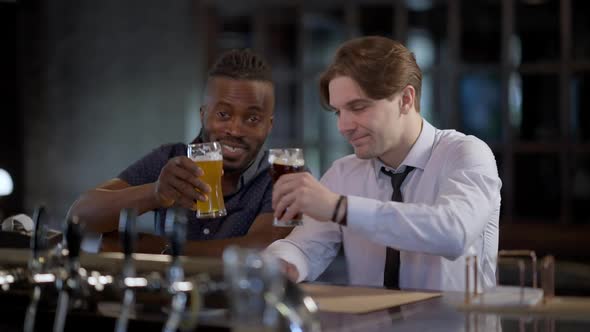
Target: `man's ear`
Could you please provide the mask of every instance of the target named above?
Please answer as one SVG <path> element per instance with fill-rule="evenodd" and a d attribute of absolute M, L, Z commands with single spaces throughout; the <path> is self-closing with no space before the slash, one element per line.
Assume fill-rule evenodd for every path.
<path fill-rule="evenodd" d="M 414 107 L 415 97 L 415 89 L 412 85 L 408 85 L 402 90 L 401 97 L 401 112 L 405 114 L 406 114 Z"/>
<path fill-rule="evenodd" d="M 274 116 L 275 115 L 272 115 L 269 120 L 270 123 L 269 124 L 268 133 L 267 131 L 267 136 L 269 135 L 271 131 L 273 126 Z"/>
<path fill-rule="evenodd" d="M 206 109 L 206 106 L 204 105 L 203 104 L 200 108 L 200 117 L 201 123 L 204 123 L 204 117 Z"/>

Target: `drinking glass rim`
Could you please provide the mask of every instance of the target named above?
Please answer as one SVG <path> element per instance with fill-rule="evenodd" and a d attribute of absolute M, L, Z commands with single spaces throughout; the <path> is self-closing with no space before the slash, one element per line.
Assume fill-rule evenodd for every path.
<path fill-rule="evenodd" d="M 277 151 L 275 152 L 286 151 L 298 151 L 303 152 L 303 149 L 301 148 L 271 148 L 267 150 L 269 150 L 269 154 L 271 152 Z"/>
<path fill-rule="evenodd" d="M 268 157 L 268 162 L 275 165 L 277 160 L 285 160 L 286 164 L 284 165 L 299 166 L 305 166 L 305 160 L 303 150 L 302 148 L 274 148 L 269 150 Z M 290 158 L 284 158 L 290 155 L 295 155 L 295 162 L 289 162 Z M 277 164 L 282 164 L 281 162 Z"/>
<path fill-rule="evenodd" d="M 218 141 L 213 141 L 211 142 L 192 143 L 188 144 L 187 145 L 188 148 L 205 145 L 219 145 L 219 148 L 221 148 L 221 143 Z"/>
<path fill-rule="evenodd" d="M 216 161 L 223 160 L 223 152 L 221 144 L 217 140 L 212 142 L 187 144 L 186 155 L 190 160 L 203 162 L 204 161 Z"/>

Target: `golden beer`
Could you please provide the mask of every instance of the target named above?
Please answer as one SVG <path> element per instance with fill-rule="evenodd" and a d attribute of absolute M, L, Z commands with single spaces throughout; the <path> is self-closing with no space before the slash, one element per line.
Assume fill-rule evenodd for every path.
<path fill-rule="evenodd" d="M 196 161 L 195 163 L 203 170 L 204 174 L 200 179 L 211 187 L 211 191 L 208 195 L 208 200 L 204 202 L 202 201 L 198 201 L 194 204 L 194 208 L 197 212 L 197 216 L 202 218 L 220 216 L 220 211 L 224 211 L 222 215 L 225 215 L 225 209 L 221 181 L 223 162 L 222 160 L 212 160 L 210 161 Z"/>
<path fill-rule="evenodd" d="M 204 174 L 200 179 L 211 187 L 211 191 L 207 195 L 208 201 L 197 201 L 193 206 L 197 218 L 212 218 L 226 216 L 221 180 L 223 172 L 223 161 L 221 151 L 221 145 L 217 142 L 193 144 L 188 146 L 187 156 L 193 160 L 197 166 L 201 168 Z"/>

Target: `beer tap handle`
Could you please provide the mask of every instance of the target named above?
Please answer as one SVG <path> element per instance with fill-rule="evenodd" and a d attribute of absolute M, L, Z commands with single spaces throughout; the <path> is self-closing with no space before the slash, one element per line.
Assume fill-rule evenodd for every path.
<path fill-rule="evenodd" d="M 67 313 L 69 308 L 69 303 L 70 293 L 78 290 L 74 288 L 81 286 L 77 282 L 79 277 L 78 264 L 82 235 L 80 223 L 78 217 L 75 216 L 67 221 L 65 229 L 65 246 L 67 249 L 67 270 L 65 280 L 58 280 L 58 286 L 60 289 L 54 322 L 53 332 L 59 332 L 64 331 Z"/>
<path fill-rule="evenodd" d="M 24 327 L 23 332 L 32 332 L 34 331 L 36 315 L 38 304 L 41 294 L 41 289 L 40 285 L 35 285 L 33 291 L 31 298 L 31 302 L 29 304 L 25 317 Z"/>
<path fill-rule="evenodd" d="M 33 233 L 31 237 L 31 241 L 30 245 L 32 252 L 32 257 L 34 260 L 38 259 L 39 252 L 46 249 L 47 245 L 46 232 L 47 232 L 46 225 L 42 225 L 41 218 L 45 212 L 45 206 L 41 205 L 34 209 L 33 220 L 34 227 L 33 229 Z"/>
<path fill-rule="evenodd" d="M 182 316 L 185 310 L 187 302 L 187 295 L 181 292 L 174 295 L 172 299 L 170 313 L 168 318 L 163 328 L 162 332 L 173 332 L 177 331 L 182 321 Z"/>
<path fill-rule="evenodd" d="M 184 293 L 175 291 L 174 283 L 184 281 L 184 271 L 179 256 L 182 255 L 184 245 L 186 241 L 186 227 L 187 219 L 185 215 L 180 212 L 183 211 L 176 208 L 171 208 L 167 211 L 165 223 L 165 232 L 169 239 L 172 258 L 172 262 L 168 272 L 168 281 L 170 285 L 170 291 L 172 294 L 171 310 L 163 329 L 166 332 L 176 331 L 182 319 L 182 316 L 185 310 L 188 296 Z"/>
<path fill-rule="evenodd" d="M 53 332 L 60 332 L 64 331 L 66 318 L 69 305 L 69 295 L 68 290 L 62 289 L 59 294 L 55 317 L 54 321 Z"/>
<path fill-rule="evenodd" d="M 130 260 L 135 249 L 135 244 L 137 236 L 136 227 L 137 213 L 137 209 L 126 208 L 121 210 L 119 222 L 119 233 L 123 250 L 125 257 L 126 263 Z"/>
<path fill-rule="evenodd" d="M 78 217 L 74 216 L 71 220 L 68 220 L 65 231 L 66 246 L 68 251 L 68 260 L 72 263 L 77 262 L 79 257 L 82 239 L 82 235 L 81 226 Z"/>
<path fill-rule="evenodd" d="M 46 226 L 41 224 L 41 218 L 45 212 L 45 208 L 42 204 L 35 208 L 33 215 L 33 231 L 30 244 L 32 257 L 29 263 L 30 274 L 31 272 L 31 279 L 35 274 L 41 268 L 39 262 L 39 252 L 47 248 L 46 233 Z M 31 297 L 31 300 L 27 309 L 25 317 L 24 332 L 33 332 L 34 330 L 36 315 L 38 304 L 41 294 L 41 286 L 35 283 Z"/>
<path fill-rule="evenodd" d="M 176 208 L 169 208 L 166 215 L 165 226 L 165 232 L 169 239 L 170 243 L 171 254 L 174 260 L 175 259 L 182 254 L 186 240 L 186 224 L 187 220 L 186 216 L 182 214 L 180 209 Z"/>
<path fill-rule="evenodd" d="M 131 312 L 131 308 L 132 308 L 135 301 L 135 295 L 132 289 L 126 288 L 124 293 L 123 304 L 122 302 L 121 312 L 116 322 L 115 329 L 116 332 L 123 332 L 127 331 L 127 327 L 129 318 Z"/>
<path fill-rule="evenodd" d="M 134 277 L 135 274 L 132 255 L 134 251 L 134 246 L 137 235 L 135 226 L 136 224 L 137 212 L 135 209 L 127 208 L 120 211 L 119 231 L 125 257 L 125 261 L 122 272 L 124 285 L 126 277 Z M 135 292 L 130 288 L 125 286 L 124 296 L 120 314 L 116 322 L 115 329 L 116 332 L 123 332 L 127 331 L 128 320 L 135 300 Z"/>

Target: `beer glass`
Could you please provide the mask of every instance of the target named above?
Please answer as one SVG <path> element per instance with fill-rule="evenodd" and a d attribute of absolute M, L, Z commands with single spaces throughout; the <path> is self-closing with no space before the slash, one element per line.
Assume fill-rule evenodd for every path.
<path fill-rule="evenodd" d="M 274 185 L 280 176 L 284 174 L 300 172 L 304 171 L 304 163 L 303 150 L 298 148 L 286 148 L 282 149 L 270 149 L 269 152 L 270 174 Z M 290 227 L 302 225 L 302 216 L 299 212 L 292 220 L 282 221 L 275 218 L 272 225 L 279 227 Z"/>
<path fill-rule="evenodd" d="M 224 216 L 226 215 L 221 182 L 223 162 L 221 146 L 219 142 L 212 142 L 208 143 L 189 144 L 187 150 L 187 156 L 192 160 L 203 170 L 204 174 L 200 179 L 206 183 L 211 187 L 211 191 L 208 195 L 208 201 L 198 201 L 194 204 L 193 208 L 196 212 L 196 218 L 212 218 Z"/>
<path fill-rule="evenodd" d="M 286 281 L 281 272 L 279 260 L 269 255 L 264 255 L 259 251 L 255 249 L 242 248 L 232 245 L 225 249 L 222 256 L 224 281 L 227 287 L 226 292 L 228 296 L 231 325 L 234 331 L 276 331 L 279 323 L 279 313 L 275 308 L 278 302 L 283 301 Z"/>

